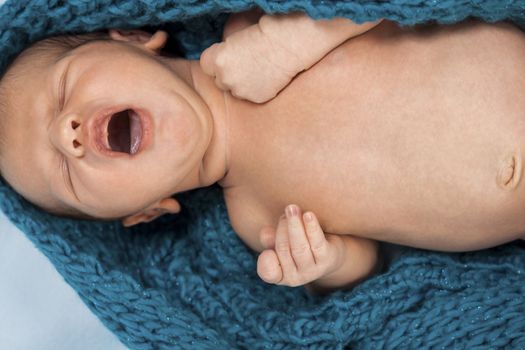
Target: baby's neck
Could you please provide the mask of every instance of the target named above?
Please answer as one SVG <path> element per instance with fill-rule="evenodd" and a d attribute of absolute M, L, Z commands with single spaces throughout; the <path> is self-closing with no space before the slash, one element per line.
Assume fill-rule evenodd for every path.
<path fill-rule="evenodd" d="M 212 134 L 209 145 L 204 155 L 199 168 L 195 169 L 195 173 L 190 174 L 187 183 L 183 186 L 189 188 L 195 188 L 206 187 L 218 182 L 222 183 L 226 181 L 230 171 L 229 161 L 230 147 L 232 147 L 228 138 L 228 131 L 230 127 L 226 99 L 227 94 L 217 88 L 212 77 L 205 74 L 200 67 L 199 62 L 181 59 L 169 59 L 166 63 L 170 65 L 174 72 L 197 93 L 208 108 L 211 115 L 212 123 Z"/>

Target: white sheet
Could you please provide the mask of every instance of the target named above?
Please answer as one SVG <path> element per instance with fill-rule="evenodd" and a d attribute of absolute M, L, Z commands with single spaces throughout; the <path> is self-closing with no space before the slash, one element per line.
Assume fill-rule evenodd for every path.
<path fill-rule="evenodd" d="M 19 350 L 85 350 L 99 349 L 110 350 L 122 350 L 126 349 L 110 331 L 90 312 L 70 286 L 64 281 L 44 255 L 40 253 L 24 235 L 8 221 L 4 214 L 0 212 L 0 349 Z"/>

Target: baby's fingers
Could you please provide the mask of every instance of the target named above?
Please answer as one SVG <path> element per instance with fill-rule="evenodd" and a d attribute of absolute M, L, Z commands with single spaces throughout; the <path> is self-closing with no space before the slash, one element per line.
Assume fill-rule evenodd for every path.
<path fill-rule="evenodd" d="M 276 253 L 280 263 L 282 269 L 283 277 L 283 282 L 297 275 L 297 269 L 291 254 L 290 247 L 290 242 L 288 232 L 287 221 L 284 215 L 280 217 L 276 232 L 275 245 L 274 249 Z"/>
<path fill-rule="evenodd" d="M 307 236 L 303 225 L 300 208 L 296 205 L 288 205 L 285 210 L 288 221 L 288 232 L 290 243 L 290 250 L 297 269 L 301 272 L 307 272 L 312 269 L 315 263 Z"/>
<path fill-rule="evenodd" d="M 231 89 L 231 85 L 225 81 L 227 77 L 231 77 L 231 73 L 227 73 L 228 67 L 232 65 L 232 63 L 228 61 L 224 53 L 224 43 L 215 43 L 204 51 L 201 56 L 200 60 L 200 64 L 203 71 L 208 75 L 214 77 L 215 83 L 218 88 L 224 91 L 227 91 Z"/>
<path fill-rule="evenodd" d="M 329 245 L 327 241 L 324 233 L 315 215 L 311 212 L 306 212 L 303 216 L 305 226 L 307 234 L 308 239 L 310 243 L 310 247 L 314 257 L 316 265 L 322 265 L 324 261 L 329 261 Z"/>
<path fill-rule="evenodd" d="M 207 75 L 214 76 L 216 75 L 216 63 L 219 47 L 220 49 L 220 43 L 215 43 L 202 52 L 200 59 L 200 64 L 201 68 Z"/>
<path fill-rule="evenodd" d="M 257 272 L 261 279 L 268 283 L 276 284 L 283 280 L 283 274 L 279 260 L 275 251 L 270 249 L 263 251 L 259 256 L 257 262 Z"/>
<path fill-rule="evenodd" d="M 269 226 L 268 226 L 261 228 L 259 235 L 259 239 L 264 249 L 273 249 L 275 245 L 275 238 L 276 232 L 274 228 Z"/>
<path fill-rule="evenodd" d="M 212 76 L 216 75 L 215 74 L 215 65 L 214 63 L 216 58 L 218 46 L 217 42 L 203 51 L 200 57 L 200 64 L 201 68 L 205 74 Z"/>

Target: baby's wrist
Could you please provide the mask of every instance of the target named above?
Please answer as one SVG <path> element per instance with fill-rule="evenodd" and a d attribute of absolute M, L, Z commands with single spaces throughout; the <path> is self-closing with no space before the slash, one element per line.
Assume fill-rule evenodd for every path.
<path fill-rule="evenodd" d="M 304 15 L 300 14 L 294 14 L 292 15 L 280 16 L 266 15 L 262 16 L 258 24 L 261 33 L 266 39 L 278 57 L 281 66 L 294 75 L 306 69 L 310 66 L 312 48 L 305 47 L 305 43 L 309 42 L 309 38 L 303 32 L 304 26 L 311 26 L 311 20 Z"/>
<path fill-rule="evenodd" d="M 307 290 L 316 294 L 327 294 L 332 292 L 336 290 L 346 289 L 350 289 L 363 279 L 348 278 L 347 271 L 341 267 L 329 275 L 327 275 L 322 277 L 304 286 Z"/>
<path fill-rule="evenodd" d="M 381 259 L 378 259 L 378 243 L 374 241 L 355 237 L 348 235 L 335 235 L 332 239 L 338 239 L 339 253 L 334 265 L 334 269 L 330 271 L 322 277 L 310 283 L 307 289 L 315 293 L 324 294 L 328 293 L 336 289 L 350 289 L 365 279 L 377 272 L 381 266 Z"/>
<path fill-rule="evenodd" d="M 332 266 L 328 270 L 324 276 L 308 284 L 306 288 L 312 291 L 320 293 L 329 292 L 333 290 L 348 287 L 349 283 L 353 282 L 348 279 L 346 263 L 348 260 L 346 245 L 344 239 L 339 236 L 334 235 L 334 239 L 339 240 L 340 249 L 337 249 L 337 255 Z"/>

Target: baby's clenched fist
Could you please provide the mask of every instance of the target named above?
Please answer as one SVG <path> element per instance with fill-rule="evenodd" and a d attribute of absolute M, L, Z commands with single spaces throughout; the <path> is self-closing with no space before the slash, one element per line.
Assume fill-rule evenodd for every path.
<path fill-rule="evenodd" d="M 304 67 L 298 57 L 278 43 L 277 39 L 262 32 L 258 23 L 236 32 L 227 37 L 224 42 L 214 44 L 201 53 L 200 64 L 203 71 L 214 78 L 217 86 L 224 91 L 230 91 L 234 97 L 248 100 L 257 103 L 263 103 L 275 97 Z"/>
<path fill-rule="evenodd" d="M 285 211 L 286 215 L 281 215 L 276 229 L 269 227 L 263 228 L 260 233 L 260 239 L 265 249 L 259 256 L 257 264 L 257 273 L 265 282 L 293 287 L 307 284 L 328 275 L 338 269 L 342 264 L 344 248 L 344 242 L 339 236 L 324 233 L 315 215 L 310 211 L 302 215 L 300 208 L 296 205 L 288 205 Z"/>

